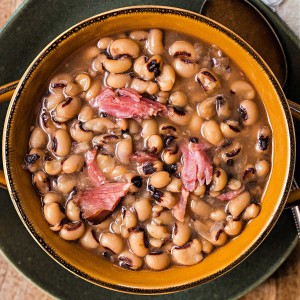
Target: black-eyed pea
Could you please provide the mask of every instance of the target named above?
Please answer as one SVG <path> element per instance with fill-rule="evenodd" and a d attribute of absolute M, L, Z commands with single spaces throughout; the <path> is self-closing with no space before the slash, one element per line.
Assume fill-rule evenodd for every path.
<path fill-rule="evenodd" d="M 50 159 L 52 158 L 48 159 L 44 162 L 44 169 L 47 174 L 53 176 L 55 176 L 61 173 L 62 169 L 62 166 L 61 161 L 54 159 Z"/>
<path fill-rule="evenodd" d="M 123 56 L 128 56 L 128 55 L 134 58 L 138 56 L 140 51 L 138 44 L 132 40 L 127 38 L 121 38 L 111 42 L 109 45 L 108 50 L 110 54 L 113 58 L 117 58 Z"/>
<path fill-rule="evenodd" d="M 170 123 L 161 123 L 159 127 L 159 134 L 163 135 L 164 136 L 171 136 L 176 137 L 178 135 L 179 131 L 179 129 L 177 127 Z"/>
<path fill-rule="evenodd" d="M 57 156 L 61 156 L 62 157 L 66 156 L 70 153 L 71 147 L 71 140 L 70 136 L 66 130 L 62 129 L 58 129 L 54 134 L 52 140 L 52 145 L 51 149 Z"/>
<path fill-rule="evenodd" d="M 250 203 L 251 197 L 250 193 L 247 191 L 246 191 L 241 194 L 233 199 L 228 203 L 227 210 L 233 217 L 235 219 L 243 212 Z"/>
<path fill-rule="evenodd" d="M 170 180 L 172 181 L 167 185 L 166 189 L 170 192 L 174 193 L 178 193 L 181 192 L 182 184 L 182 180 L 176 177 L 174 177 Z"/>
<path fill-rule="evenodd" d="M 211 119 L 216 113 L 215 104 L 215 97 L 210 97 L 212 98 L 208 98 L 201 102 L 197 105 L 197 111 L 199 116 L 207 120 Z"/>
<path fill-rule="evenodd" d="M 149 235 L 154 238 L 163 240 L 167 240 L 170 236 L 170 234 L 167 227 L 163 225 L 158 225 L 154 223 L 149 223 L 146 228 Z"/>
<path fill-rule="evenodd" d="M 173 226 L 172 239 L 174 245 L 178 246 L 182 246 L 187 243 L 190 238 L 191 234 L 191 230 L 189 224 L 186 222 L 182 222 L 176 221 L 175 225 Z"/>
<path fill-rule="evenodd" d="M 120 88 L 124 88 L 130 86 L 131 78 L 129 74 L 116 74 L 110 73 L 106 78 L 106 83 L 109 87 L 117 89 Z"/>
<path fill-rule="evenodd" d="M 46 205 L 53 203 L 63 204 L 63 200 L 62 195 L 56 192 L 52 191 L 51 191 L 47 193 L 46 193 L 43 199 L 43 203 Z"/>
<path fill-rule="evenodd" d="M 124 177 L 127 182 L 131 184 L 129 190 L 130 193 L 136 193 L 143 185 L 143 181 L 142 177 L 133 172 L 126 173 Z"/>
<path fill-rule="evenodd" d="M 54 114 L 55 121 L 61 122 L 65 122 L 69 120 L 79 113 L 81 106 L 81 100 L 77 97 L 68 97 L 64 101 L 57 105 Z"/>
<path fill-rule="evenodd" d="M 210 120 L 204 122 L 201 128 L 201 132 L 204 138 L 210 143 L 214 145 L 217 145 L 222 141 L 223 137 L 222 132 L 218 123 L 214 120 Z"/>
<path fill-rule="evenodd" d="M 97 46 L 100 50 L 106 50 L 113 40 L 111 37 L 104 37 L 102 38 L 98 41 Z"/>
<path fill-rule="evenodd" d="M 127 226 L 121 225 L 120 228 L 120 233 L 121 237 L 124 237 L 122 238 L 127 239 L 129 237 L 131 229 L 126 227 Z"/>
<path fill-rule="evenodd" d="M 243 179 L 244 181 L 249 182 L 254 181 L 256 178 L 256 171 L 255 167 L 251 164 L 247 164 L 244 168 Z"/>
<path fill-rule="evenodd" d="M 75 78 L 75 82 L 80 86 L 82 91 L 87 91 L 91 84 L 91 79 L 89 75 L 85 73 L 82 73 L 78 74 Z"/>
<path fill-rule="evenodd" d="M 77 180 L 69 175 L 63 174 L 61 174 L 57 179 L 56 186 L 57 190 L 62 193 L 64 194 L 68 194 L 73 190 L 77 183 Z"/>
<path fill-rule="evenodd" d="M 145 92 L 151 95 L 156 95 L 155 98 L 156 96 L 156 101 L 162 103 L 159 100 L 160 95 L 157 94 L 163 93 L 163 92 L 159 90 L 159 87 L 157 83 L 152 81 L 148 81 L 148 85 Z"/>
<path fill-rule="evenodd" d="M 226 172 L 224 169 L 217 167 L 219 168 L 216 168 L 213 174 L 211 189 L 211 191 L 215 191 L 216 192 L 220 191 L 226 186 L 228 179 L 228 177 Z"/>
<path fill-rule="evenodd" d="M 255 218 L 259 215 L 261 208 L 261 206 L 255 203 L 253 203 L 249 205 L 244 212 L 242 217 L 243 217 L 244 220 L 250 220 Z"/>
<path fill-rule="evenodd" d="M 146 41 L 148 37 L 148 32 L 143 30 L 136 30 L 138 31 L 134 31 L 130 32 L 129 37 L 134 40 L 141 42 Z"/>
<path fill-rule="evenodd" d="M 152 175 L 149 180 L 149 184 L 156 188 L 162 188 L 166 186 L 171 182 L 171 178 L 168 172 L 164 171 L 159 171 L 161 172 L 157 172 Z"/>
<path fill-rule="evenodd" d="M 191 117 L 190 121 L 188 125 L 189 131 L 190 129 L 191 134 L 195 134 L 198 135 L 200 133 L 201 129 L 202 126 L 204 121 L 203 118 L 198 115 L 197 112 L 194 112 Z"/>
<path fill-rule="evenodd" d="M 162 158 L 164 162 L 168 165 L 171 165 L 179 161 L 181 156 L 181 152 L 177 144 L 174 143 L 165 149 L 164 150 L 162 154 Z"/>
<path fill-rule="evenodd" d="M 63 93 L 63 89 L 61 87 L 58 91 L 58 89 L 53 89 L 49 96 L 45 99 L 45 106 L 48 111 L 49 111 L 55 108 L 57 105 L 63 101 L 64 101 L 65 97 Z"/>
<path fill-rule="evenodd" d="M 154 72 L 150 72 L 150 70 L 148 70 L 147 65 L 149 59 L 144 55 L 143 55 L 139 57 L 134 61 L 133 69 L 136 74 L 144 80 L 146 81 L 148 80 L 152 80 L 155 78 L 155 74 Z"/>
<path fill-rule="evenodd" d="M 196 198 L 198 197 L 192 197 L 192 199 L 190 203 L 190 206 L 193 213 L 200 217 L 206 218 L 210 218 L 209 217 L 212 211 L 212 209 L 209 204 L 208 204 L 202 200 L 198 199 Z"/>
<path fill-rule="evenodd" d="M 231 92 L 232 92 L 241 99 L 247 99 L 249 100 L 254 99 L 255 95 L 255 91 L 251 84 L 248 83 L 248 82 L 241 80 L 235 80 L 230 86 L 230 88 Z"/>
<path fill-rule="evenodd" d="M 75 154 L 83 154 L 90 150 L 91 148 L 91 146 L 89 142 L 85 141 L 84 142 L 80 142 L 74 143 L 73 141 L 72 146 L 72 152 Z"/>
<path fill-rule="evenodd" d="M 43 165 L 43 162 L 45 155 L 44 151 L 41 150 L 36 148 L 32 148 L 29 153 L 29 154 L 26 155 L 24 160 L 25 162 L 26 168 L 32 173 L 37 172 L 37 171 L 42 169 Z"/>
<path fill-rule="evenodd" d="M 227 215 L 225 211 L 220 209 L 215 210 L 210 213 L 210 218 L 214 221 L 222 221 L 226 220 Z"/>
<path fill-rule="evenodd" d="M 258 161 L 255 165 L 256 173 L 258 177 L 262 177 L 266 176 L 269 172 L 270 170 L 270 166 L 269 162 L 268 162 L 265 160 L 262 160 Z"/>
<path fill-rule="evenodd" d="M 229 138 L 233 138 L 237 136 L 240 132 L 241 131 L 238 122 L 234 120 L 224 120 L 220 125 L 221 130 L 224 136 Z"/>
<path fill-rule="evenodd" d="M 153 222 L 157 224 L 158 225 L 169 225 L 173 223 L 174 221 L 173 215 L 169 209 L 165 209 L 159 212 L 153 212 L 152 217 L 153 215 Z"/>
<path fill-rule="evenodd" d="M 210 229 L 209 235 L 210 233 L 210 238 L 208 239 L 213 245 L 217 246 L 221 246 L 225 244 L 227 240 L 227 235 L 224 231 L 224 222 L 214 222 Z M 204 235 L 203 237 L 205 238 Z"/>
<path fill-rule="evenodd" d="M 131 88 L 137 91 L 138 93 L 142 94 L 146 92 L 149 85 L 149 81 L 143 80 L 139 78 L 134 78 L 131 83 L 130 88 Z"/>
<path fill-rule="evenodd" d="M 223 96 L 225 95 L 219 95 L 215 97 L 215 101 L 216 109 L 217 114 L 220 119 L 226 119 L 230 117 L 231 113 L 231 107 L 230 107 L 228 99 L 225 99 L 227 98 Z"/>
<path fill-rule="evenodd" d="M 124 246 L 124 240 L 117 234 L 111 233 L 107 232 L 109 233 L 105 233 L 101 234 L 99 241 L 102 246 L 107 249 L 111 250 L 113 253 L 118 254 L 123 250 Z"/>
<path fill-rule="evenodd" d="M 190 43 L 186 41 L 175 41 L 169 48 L 169 54 L 175 58 L 178 57 L 185 57 L 192 60 L 195 60 L 196 56 L 196 52 L 194 46 Z"/>
<path fill-rule="evenodd" d="M 110 129 L 115 129 L 118 127 L 116 123 L 111 120 L 107 118 L 96 117 L 98 118 L 93 118 L 93 119 L 86 122 L 82 125 L 83 130 L 90 131 L 94 132 L 99 134 L 105 132 Z"/>
<path fill-rule="evenodd" d="M 176 205 L 178 201 L 178 199 L 171 193 L 167 191 L 164 191 L 162 195 L 157 202 L 160 206 L 165 207 L 170 209 Z"/>
<path fill-rule="evenodd" d="M 46 133 L 39 127 L 37 126 L 32 130 L 29 142 L 29 147 L 31 148 L 44 149 L 47 144 L 47 137 Z"/>
<path fill-rule="evenodd" d="M 149 152 L 153 153 L 157 153 L 161 151 L 163 148 L 163 141 L 160 135 L 158 135 L 154 134 L 156 135 L 151 135 L 147 140 L 147 144 L 149 151 Z"/>
<path fill-rule="evenodd" d="M 149 52 L 153 55 L 157 54 L 161 54 L 164 52 L 163 41 L 162 43 L 163 35 L 163 34 L 161 30 L 157 29 L 151 29 L 148 34 L 147 44 L 147 48 Z"/>
<path fill-rule="evenodd" d="M 49 178 L 47 176 L 43 171 L 37 171 L 37 172 L 33 174 L 32 179 L 33 184 L 36 189 L 40 195 L 44 195 L 49 192 L 50 188 Z"/>
<path fill-rule="evenodd" d="M 193 113 L 193 109 L 190 107 L 186 106 L 183 110 L 183 108 L 175 107 L 170 107 L 169 110 L 168 116 L 171 121 L 179 125 L 188 125 L 191 119 Z"/>
<path fill-rule="evenodd" d="M 183 58 L 178 57 L 173 60 L 173 66 L 175 70 L 178 75 L 184 78 L 190 78 L 194 76 L 198 71 L 200 66 L 193 61 L 188 58 Z"/>
<path fill-rule="evenodd" d="M 206 239 L 202 238 L 200 239 L 202 246 L 202 251 L 207 254 L 208 254 L 212 251 L 213 247 L 212 243 L 211 243 Z"/>
<path fill-rule="evenodd" d="M 74 155 L 71 155 L 63 162 L 62 167 L 63 172 L 69 174 L 76 172 L 78 172 L 83 168 L 84 164 L 84 158 L 82 155 L 78 155 L 72 154 Z"/>
<path fill-rule="evenodd" d="M 116 146 L 116 152 L 115 150 L 116 157 L 120 162 L 124 164 L 128 164 L 130 161 L 130 157 L 133 151 L 133 147 L 132 140 L 129 136 L 128 138 L 122 139 Z"/>
<path fill-rule="evenodd" d="M 232 178 L 233 179 L 230 179 L 228 183 L 228 187 L 232 190 L 236 190 L 240 189 L 242 185 L 241 183 L 242 182 L 236 179 Z"/>
<path fill-rule="evenodd" d="M 220 87 L 220 82 L 216 75 L 212 72 L 209 70 L 205 68 L 203 68 L 195 75 L 195 79 L 199 84 L 202 89 L 207 93 L 211 93 Z"/>
<path fill-rule="evenodd" d="M 68 83 L 64 90 L 66 95 L 69 97 L 73 97 L 81 93 L 83 90 L 81 86 L 82 85 L 80 85 L 75 82 L 70 82 L 72 83 Z"/>
<path fill-rule="evenodd" d="M 128 120 L 126 119 L 116 119 L 116 123 L 122 132 L 123 130 L 124 132 L 128 130 L 129 124 Z"/>
<path fill-rule="evenodd" d="M 69 220 L 74 221 L 80 221 L 80 208 L 74 203 L 75 202 L 71 200 L 67 202 L 66 209 L 66 214 Z"/>
<path fill-rule="evenodd" d="M 201 253 L 202 247 L 201 243 L 198 240 L 194 239 L 194 240 L 180 247 L 175 245 L 172 249 L 172 255 L 174 259 L 178 264 L 183 265 L 193 265 L 198 263 L 203 260 L 203 257 Z"/>
<path fill-rule="evenodd" d="M 162 162 L 157 160 L 158 161 L 148 162 L 147 162 L 138 167 L 137 169 L 140 175 L 144 177 L 148 177 L 152 174 L 159 171 L 163 170 L 163 164 Z"/>
<path fill-rule="evenodd" d="M 127 228 L 132 228 L 136 227 L 137 223 L 137 217 L 135 213 L 129 209 L 124 209 L 122 213 L 122 224 Z"/>
<path fill-rule="evenodd" d="M 140 133 L 141 129 L 141 127 L 139 123 L 135 120 L 133 119 L 129 119 L 128 122 L 128 129 L 130 134 L 135 134 Z"/>
<path fill-rule="evenodd" d="M 115 167 L 111 172 L 107 173 L 108 178 L 111 179 L 112 179 L 116 180 L 123 176 L 129 172 L 128 169 L 124 166 L 115 166 Z"/>
<path fill-rule="evenodd" d="M 159 90 L 155 95 L 156 101 L 162 104 L 167 104 L 169 95 L 169 92 L 165 91 L 163 91 Z"/>
<path fill-rule="evenodd" d="M 168 91 L 172 90 L 174 84 L 176 79 L 175 74 L 175 72 L 172 66 L 165 64 L 162 69 L 161 73 L 156 79 L 157 82 L 160 88 L 160 90 L 164 91 Z"/>
<path fill-rule="evenodd" d="M 112 221 L 110 228 L 111 231 L 116 234 L 121 234 L 121 229 L 122 225 L 121 221 L 117 220 L 113 222 Z"/>
<path fill-rule="evenodd" d="M 147 220 L 151 217 L 152 210 L 152 206 L 149 198 L 143 198 L 134 203 L 133 206 L 137 214 L 138 220 L 141 222 L 143 222 Z"/>
<path fill-rule="evenodd" d="M 204 185 L 200 185 L 199 182 L 196 187 L 192 193 L 194 193 L 192 194 L 200 197 L 204 195 L 206 191 L 206 185 L 202 184 Z"/>
<path fill-rule="evenodd" d="M 59 233 L 61 238 L 62 238 L 69 241 L 77 240 L 82 237 L 85 232 L 85 225 L 82 221 L 78 221 L 78 222 L 64 224 L 62 227 L 62 228 Z"/>
<path fill-rule="evenodd" d="M 100 79 L 94 79 L 91 83 L 89 87 L 86 92 L 85 99 L 87 101 L 89 101 L 96 97 L 100 92 L 102 87 L 102 83 L 101 83 Z"/>
<path fill-rule="evenodd" d="M 106 58 L 103 60 L 103 66 L 105 69 L 106 70 L 111 73 L 123 73 L 127 71 L 131 68 L 132 64 L 131 59 L 123 56 L 118 59 L 114 59 Z"/>
<path fill-rule="evenodd" d="M 90 249 L 94 249 L 98 248 L 99 244 L 97 240 L 95 238 L 92 227 L 88 227 L 85 232 L 83 236 L 80 238 L 79 243 L 85 248 Z"/>
<path fill-rule="evenodd" d="M 238 108 L 242 121 L 243 119 L 243 124 L 247 126 L 253 125 L 257 120 L 259 116 L 259 111 L 257 105 L 254 101 L 248 100 L 244 100 L 240 103 L 239 110 Z"/>
<path fill-rule="evenodd" d="M 132 231 L 131 231 L 129 236 L 128 241 L 130 248 L 134 254 L 140 257 L 143 257 L 147 255 L 149 250 L 148 248 L 148 244 L 147 239 L 145 232 L 142 228 L 137 228 Z"/>
<path fill-rule="evenodd" d="M 257 136 L 257 140 L 256 149 L 258 152 L 264 152 L 268 150 L 268 146 L 269 146 L 271 135 L 271 131 L 269 127 L 265 126 L 263 126 L 263 127 L 259 129 Z"/>
<path fill-rule="evenodd" d="M 89 70 L 89 75 L 93 77 L 96 77 L 97 73 L 104 73 L 105 71 L 105 69 L 103 67 L 103 62 L 106 57 L 108 57 L 103 53 L 101 53 L 95 57 L 92 62 L 91 67 Z"/>
<path fill-rule="evenodd" d="M 170 263 L 170 259 L 169 254 L 161 252 L 151 252 L 145 256 L 145 261 L 149 268 L 150 268 L 157 271 L 166 269 L 169 265 Z"/>
<path fill-rule="evenodd" d="M 172 93 L 169 98 L 169 104 L 173 106 L 182 107 L 186 106 L 188 102 L 188 101 L 187 97 L 185 93 L 181 91 L 177 91 L 173 93 Z"/>
<path fill-rule="evenodd" d="M 164 251 L 169 254 L 171 254 L 172 250 L 172 249 L 174 245 L 172 242 L 168 242 L 164 244 Z"/>
<path fill-rule="evenodd" d="M 80 143 L 83 142 L 89 142 L 93 139 L 94 135 L 94 134 L 92 131 L 84 129 L 83 124 L 85 124 L 80 121 L 76 121 L 71 125 L 70 130 L 71 137 L 75 140 L 75 141 Z M 84 143 L 80 145 L 83 146 L 90 145 Z M 84 147 L 82 151 L 83 151 L 88 147 Z M 78 149 L 77 152 L 81 153 L 80 149 L 79 151 Z"/>
<path fill-rule="evenodd" d="M 46 220 L 51 226 L 52 227 L 61 229 L 59 227 L 59 224 L 60 226 L 62 220 L 65 218 L 65 214 L 62 211 L 62 209 L 59 203 L 54 202 L 52 203 L 51 203 L 44 205 L 43 209 L 43 213 Z"/>
<path fill-rule="evenodd" d="M 122 198 L 122 205 L 126 206 L 127 207 L 132 206 L 136 201 L 137 200 L 135 195 L 129 194 L 128 194 Z"/>
<path fill-rule="evenodd" d="M 93 230 L 97 233 L 97 232 L 101 232 L 105 230 L 108 230 L 113 222 L 114 222 L 114 219 L 111 217 L 110 217 L 106 219 L 102 221 L 102 222 L 98 224 L 92 225 Z M 121 218 L 120 219 L 121 221 Z"/>
<path fill-rule="evenodd" d="M 144 139 L 153 135 L 157 134 L 158 132 L 158 127 L 157 122 L 153 119 L 149 119 L 151 120 L 143 120 L 141 126 L 142 124 L 142 128 L 141 135 Z"/>
<path fill-rule="evenodd" d="M 95 57 L 100 53 L 100 49 L 99 48 L 95 46 L 91 46 L 91 47 L 86 48 L 83 54 L 83 59 L 89 62 L 89 61 Z"/>
<path fill-rule="evenodd" d="M 122 267 L 126 269 L 136 270 L 140 268 L 143 264 L 143 260 L 141 258 L 127 250 L 126 250 L 121 253 L 120 254 L 118 257 L 120 267 Z"/>
<path fill-rule="evenodd" d="M 62 88 L 66 86 L 69 82 L 72 82 L 73 78 L 71 74 L 63 73 L 61 73 L 52 78 L 50 83 L 49 88 L 52 90 L 56 88 Z"/>
<path fill-rule="evenodd" d="M 234 220 L 233 218 L 229 218 L 226 223 L 226 224 L 224 228 L 225 233 L 229 235 L 229 236 L 233 236 L 237 235 L 241 232 L 243 224 L 242 221 L 238 220 Z"/>
<path fill-rule="evenodd" d="M 89 106 L 83 106 L 80 111 L 78 115 L 78 120 L 82 122 L 86 122 L 94 118 L 94 110 Z"/>
<path fill-rule="evenodd" d="M 157 248 L 161 248 L 163 245 L 163 241 L 159 239 L 151 238 L 149 239 L 149 243 L 152 247 Z"/>

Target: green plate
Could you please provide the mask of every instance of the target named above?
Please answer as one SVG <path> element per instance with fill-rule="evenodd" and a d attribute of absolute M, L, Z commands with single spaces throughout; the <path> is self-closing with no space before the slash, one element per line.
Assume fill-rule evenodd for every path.
<path fill-rule="evenodd" d="M 145 1 L 112 0 L 108 1 L 90 0 L 81 1 L 75 0 L 27 0 L 17 11 L 0 33 L 0 84 L 19 79 L 29 64 L 43 47 L 60 33 L 77 22 L 91 16 L 112 9 L 132 5 L 150 4 L 174 6 L 183 8 L 198 12 L 202 1 L 155 0 Z M 127 295 L 107 290 L 93 285 L 75 276 L 61 267 L 48 256 L 34 241 L 21 222 L 10 200 L 8 192 L 0 189 L 0 248 L 2 252 L 22 273 L 47 292 L 60 299 L 141 299 L 141 296 Z M 236 268 L 214 281 L 190 290 L 170 295 L 155 296 L 155 299 L 237 299 L 258 285 L 274 272 L 289 255 L 297 243 L 297 235 L 291 212 L 285 211 L 271 233 L 259 248 L 252 255 Z M 259 4 L 259 0 L 252 0 L 261 8 L 276 28 L 286 50 L 290 74 L 285 91 L 290 99 L 297 99 L 299 92 L 297 85 L 300 81 L 300 61 L 299 57 L 300 51 L 299 41 L 277 17 L 271 11 Z M 8 103 L 0 105 L 0 126 L 2 130 Z M 143 299 L 154 299 L 150 296 L 144 296 Z M 277 242 L 280 235 L 280 243 Z"/>

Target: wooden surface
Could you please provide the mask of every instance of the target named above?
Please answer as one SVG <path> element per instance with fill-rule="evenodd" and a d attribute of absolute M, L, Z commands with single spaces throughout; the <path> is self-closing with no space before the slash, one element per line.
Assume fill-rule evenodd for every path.
<path fill-rule="evenodd" d="M 284 264 L 266 281 L 254 290 L 240 300 L 300 300 L 300 242 L 298 245 Z M 18 272 L 15 269 L 5 258 L 0 255 L 0 300 L 31 300 L 33 299 L 46 300 L 54 299 L 48 295 Z M 0 0 L 0 29 L 15 10 L 24 0 Z"/>

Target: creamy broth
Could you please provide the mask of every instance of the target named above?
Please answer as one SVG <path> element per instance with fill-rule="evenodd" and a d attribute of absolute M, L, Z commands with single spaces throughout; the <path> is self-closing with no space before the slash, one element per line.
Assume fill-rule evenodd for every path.
<path fill-rule="evenodd" d="M 250 220 L 258 216 L 261 206 L 261 198 L 270 172 L 272 140 L 271 131 L 264 106 L 252 85 L 233 61 L 217 47 L 176 32 L 153 29 L 119 34 L 97 40 L 79 50 L 66 60 L 53 77 L 38 109 L 38 116 L 32 130 L 24 165 L 32 174 L 33 184 L 42 200 L 42 212 L 51 229 L 67 241 L 77 241 L 84 247 L 120 266 L 131 270 L 144 269 L 161 270 L 176 265 L 186 266 L 199 263 L 210 253 L 240 234 Z"/>

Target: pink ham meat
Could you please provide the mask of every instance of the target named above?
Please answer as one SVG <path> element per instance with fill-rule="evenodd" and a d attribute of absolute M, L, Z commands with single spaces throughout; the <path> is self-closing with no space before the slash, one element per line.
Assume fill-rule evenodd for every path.
<path fill-rule="evenodd" d="M 139 120 L 144 119 L 148 119 L 152 116 L 155 116 L 159 113 L 167 113 L 167 108 L 163 105 L 159 103 L 143 97 L 134 90 L 130 88 L 119 89 L 116 93 L 111 89 L 107 88 L 100 93 L 95 99 L 90 102 L 91 105 L 96 108 L 99 108 L 99 110 L 117 118 L 125 119 L 129 118 L 133 118 Z"/>
<path fill-rule="evenodd" d="M 181 178 L 185 189 L 190 192 L 191 192 L 196 188 L 197 184 L 203 185 L 204 183 L 208 184 L 212 181 L 213 169 L 212 164 L 205 152 L 206 146 L 198 143 L 194 143 L 190 142 L 188 145 L 184 144 L 180 145 L 180 149 L 182 153 L 183 161 L 183 165 L 181 174 Z"/>
<path fill-rule="evenodd" d="M 224 201 L 228 201 L 233 199 L 242 193 L 245 189 L 245 187 L 241 187 L 240 189 L 234 191 L 234 190 L 221 194 L 217 197 L 220 200 Z"/>
<path fill-rule="evenodd" d="M 100 186 L 107 182 L 107 181 L 104 175 L 98 167 L 96 159 L 97 150 L 95 149 L 92 150 L 87 152 L 85 156 L 86 166 L 87 164 L 87 170 L 88 176 L 93 184 L 96 186 Z"/>
<path fill-rule="evenodd" d="M 115 208 L 118 204 L 121 198 L 126 195 L 131 184 L 125 183 L 106 183 L 101 186 L 86 190 L 78 192 L 73 199 L 73 200 L 80 208 L 82 212 L 82 216 L 88 221 L 93 224 L 98 224 L 102 222 Z"/>
<path fill-rule="evenodd" d="M 130 160 L 139 163 L 141 163 L 154 161 L 158 159 L 156 155 L 142 151 L 137 151 L 130 156 Z"/>
<path fill-rule="evenodd" d="M 111 213 L 118 204 L 122 197 L 126 195 L 130 187 L 130 183 L 112 183 L 108 182 L 103 174 L 98 167 L 96 159 L 97 149 L 92 150 L 87 152 L 85 159 L 86 161 L 88 177 L 94 186 L 93 188 L 80 191 L 73 197 L 73 201 L 80 207 L 82 214 L 83 218 L 94 224 L 100 223 L 102 221 Z"/>
<path fill-rule="evenodd" d="M 173 215 L 178 221 L 183 222 L 184 222 L 184 218 L 186 210 L 187 202 L 189 194 L 190 193 L 183 188 L 181 192 L 181 194 L 180 198 L 178 202 L 172 209 L 172 213 Z"/>

